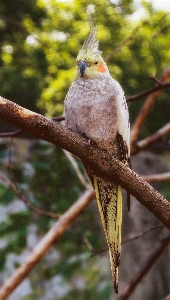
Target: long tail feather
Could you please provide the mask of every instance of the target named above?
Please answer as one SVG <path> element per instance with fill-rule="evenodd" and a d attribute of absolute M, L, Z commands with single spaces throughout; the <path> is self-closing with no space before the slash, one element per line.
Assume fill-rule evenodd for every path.
<path fill-rule="evenodd" d="M 110 261 L 111 265 L 112 277 L 113 279 L 115 292 L 118 293 L 118 269 L 120 262 L 121 238 L 122 211 L 122 192 L 121 187 L 104 179 L 94 175 L 94 186 L 99 210 L 105 233 L 109 249 Z"/>

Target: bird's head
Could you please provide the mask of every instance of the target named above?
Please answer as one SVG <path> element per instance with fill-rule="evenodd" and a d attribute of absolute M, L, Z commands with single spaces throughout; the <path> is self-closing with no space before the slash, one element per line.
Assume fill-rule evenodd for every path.
<path fill-rule="evenodd" d="M 99 77 L 102 75 L 108 75 L 109 73 L 108 69 L 106 64 L 101 56 L 101 51 L 98 50 L 99 41 L 96 38 L 96 28 L 95 28 L 91 26 L 91 29 L 89 35 L 82 48 L 78 54 L 76 61 L 77 65 L 76 68 L 75 80 L 82 78 L 87 79 L 94 79 Z"/>

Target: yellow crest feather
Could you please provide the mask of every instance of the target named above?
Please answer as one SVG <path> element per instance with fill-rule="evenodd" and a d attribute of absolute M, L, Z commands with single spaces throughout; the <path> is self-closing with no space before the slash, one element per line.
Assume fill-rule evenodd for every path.
<path fill-rule="evenodd" d="M 97 37 L 97 30 L 95 26 L 94 28 L 93 22 L 91 17 L 90 20 L 90 32 L 87 38 L 82 47 L 82 50 L 86 51 L 90 51 L 92 53 L 101 54 L 101 51 L 98 50 L 99 44 L 99 40 L 98 42 L 96 35 Z"/>

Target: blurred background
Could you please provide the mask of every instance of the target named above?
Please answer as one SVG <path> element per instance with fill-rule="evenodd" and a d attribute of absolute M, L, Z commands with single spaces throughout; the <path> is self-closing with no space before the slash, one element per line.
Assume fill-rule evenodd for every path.
<path fill-rule="evenodd" d="M 45 0 L 8 0 L 0 2 L 0 95 L 24 107 L 53 118 L 62 115 L 64 98 L 74 77 L 76 57 L 89 32 L 88 15 L 92 15 L 98 31 L 98 37 L 103 57 L 107 62 L 111 75 L 121 84 L 127 97 L 137 94 L 154 86 L 155 82 L 150 75 L 160 78 L 170 63 L 170 5 L 167 1 L 101 0 L 69 0 L 65 1 Z M 94 200 L 62 236 L 9 298 L 11 300 L 30 300 L 35 299 L 48 300 L 59 299 L 63 300 L 86 299 L 98 300 L 119 299 L 114 295 L 108 255 L 107 251 L 99 252 L 106 247 L 106 243 L 96 203 Z M 58 214 L 64 213 L 78 198 L 85 191 L 72 165 L 62 150 L 44 141 L 37 140 L 24 133 L 14 138 L 0 136 L 0 173 L 16 183 L 27 199 L 36 207 Z M 28 208 L 0 176 L 0 285 L 4 282 L 17 268 L 56 221 L 55 219 L 39 215 Z M 131 211 L 127 212 L 125 194 L 123 225 L 123 239 L 138 235 L 154 227 L 158 227 L 140 238 L 122 245 L 119 292 L 121 294 L 133 275 L 140 270 L 144 262 L 159 244 L 165 230 L 154 216 L 150 213 L 136 200 L 132 198 Z M 170 279 L 169 268 L 170 250 L 168 246 L 163 253 L 129 298 L 133 300 L 151 299 L 163 299 L 170 291 Z M 149 148 L 132 157 L 132 167 L 139 174 L 152 174 L 170 171 L 170 134 Z M 149 113 L 141 128 L 138 140 L 145 139 L 170 121 L 170 88 L 165 88 L 160 94 Z M 131 124 L 133 124 L 146 99 L 128 103 Z M 166 181 L 153 185 L 170 201 L 170 182 Z M 4 122 L 0 122 L 0 133 L 6 131 Z M 85 175 L 81 164 L 78 160 L 80 171 Z"/>

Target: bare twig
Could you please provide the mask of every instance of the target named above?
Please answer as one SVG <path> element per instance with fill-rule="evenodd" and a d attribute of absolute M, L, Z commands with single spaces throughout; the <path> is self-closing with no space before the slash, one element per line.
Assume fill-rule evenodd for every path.
<path fill-rule="evenodd" d="M 127 300 L 133 292 L 136 287 L 142 279 L 151 268 L 154 264 L 156 260 L 160 257 L 164 250 L 168 245 L 170 241 L 170 233 L 168 233 L 160 242 L 159 244 L 152 254 L 151 254 L 143 265 L 140 271 L 135 274 L 131 280 L 129 284 L 124 291 L 120 297 L 118 297 L 118 300 Z"/>
<path fill-rule="evenodd" d="M 145 231 L 141 233 L 136 235 L 132 234 L 129 235 L 123 239 L 121 243 L 122 245 L 132 241 L 140 238 L 144 236 L 150 232 L 156 229 L 162 228 L 165 226 L 162 224 L 154 226 L 153 226 L 148 229 Z M 105 247 L 99 250 L 91 249 L 92 253 L 91 255 L 92 257 L 96 255 L 101 254 L 106 251 L 108 250 L 108 246 L 106 247 Z"/>
<path fill-rule="evenodd" d="M 62 116 L 53 117 L 52 120 L 55 121 L 60 122 L 65 120 L 65 116 L 62 115 Z"/>
<path fill-rule="evenodd" d="M 4 132 L 0 133 L 0 137 L 13 137 L 19 135 L 22 131 L 23 130 L 19 129 L 11 132 Z"/>
<path fill-rule="evenodd" d="M 27 27 L 25 27 L 19 22 L 8 17 L 1 14 L 0 15 L 0 19 L 1 19 L 5 22 L 13 26 L 15 26 L 19 28 L 28 35 L 30 34 L 26 28 Z"/>
<path fill-rule="evenodd" d="M 126 98 L 127 104 L 128 102 L 132 102 L 138 100 L 139 100 L 151 94 L 152 94 L 157 91 L 161 91 L 163 89 L 170 87 L 170 82 L 167 82 L 163 83 L 162 81 L 162 83 L 156 86 L 145 91 L 135 95 L 127 97 Z"/>
<path fill-rule="evenodd" d="M 0 20 L 1 19 L 6 23 L 10 24 L 11 26 L 15 26 L 17 27 L 24 32 L 27 36 L 31 35 L 35 37 L 33 38 L 42 45 L 44 45 L 44 46 L 49 48 L 49 43 L 44 42 L 39 39 L 36 34 L 33 33 L 28 31 L 28 29 L 19 22 L 15 20 L 14 20 L 11 18 L 5 16 L 1 14 L 0 16 Z"/>
<path fill-rule="evenodd" d="M 105 61 L 107 62 L 108 61 L 119 51 L 120 51 L 123 46 L 124 46 L 130 41 L 134 39 L 135 35 L 141 27 L 147 23 L 148 23 L 148 20 L 144 21 L 139 25 L 141 26 L 137 26 L 126 39 L 123 40 L 112 52 L 105 57 Z"/>
<path fill-rule="evenodd" d="M 139 151 L 143 150 L 149 147 L 154 143 L 158 141 L 164 137 L 165 136 L 169 134 L 170 134 L 170 122 L 169 122 L 153 134 L 146 138 L 136 143 L 135 147 L 132 148 L 131 153 L 131 154 L 135 154 Z"/>
<path fill-rule="evenodd" d="M 15 272 L 9 279 L 5 281 L 4 285 L 0 289 L 0 299 L 3 300 L 7 299 L 14 290 L 24 279 L 31 271 L 34 267 L 49 249 L 53 244 L 57 242 L 59 238 L 63 233 L 74 221 L 92 200 L 94 197 L 94 193 L 92 189 L 90 189 L 85 191 L 81 197 L 65 212 L 53 226 L 39 243 L 34 249 L 29 256 L 25 261 Z"/>
<path fill-rule="evenodd" d="M 82 234 L 82 238 L 88 249 L 92 252 L 94 250 L 93 247 L 87 238 L 85 234 Z"/>
<path fill-rule="evenodd" d="M 79 168 L 77 163 L 73 156 L 68 152 L 69 151 L 64 150 L 63 151 L 68 159 L 71 163 L 73 167 L 76 172 L 77 175 L 81 183 L 81 184 L 87 188 L 89 187 L 89 185 L 85 179 Z"/>
<path fill-rule="evenodd" d="M 149 77 L 155 81 L 157 84 L 158 82 L 158 85 L 162 86 L 162 81 L 161 81 L 157 78 L 155 77 L 155 73 L 149 76 Z"/>
<path fill-rule="evenodd" d="M 132 34 L 124 40 L 109 54 L 105 57 L 105 62 L 108 62 L 117 52 L 121 50 L 121 48 L 127 44 L 128 42 L 134 38 L 134 36 L 133 36 L 136 31 L 138 30 L 139 26 L 132 32 Z"/>
<path fill-rule="evenodd" d="M 140 238 L 147 234 L 156 229 L 162 228 L 165 226 L 161 224 L 159 225 L 153 226 L 151 227 L 147 230 L 141 233 L 134 236 L 134 235 L 130 237 L 128 235 L 128 237 L 123 239 L 122 242 L 122 244 L 124 244 Z"/>
<path fill-rule="evenodd" d="M 28 208 L 32 210 L 36 213 L 40 215 L 46 216 L 48 217 L 57 218 L 61 215 L 50 212 L 45 211 L 36 207 L 29 202 L 23 194 L 16 184 L 7 178 L 4 174 L 0 173 L 0 180 L 6 184 L 7 186 L 11 188 L 18 197 L 21 200 L 25 203 Z"/>
<path fill-rule="evenodd" d="M 154 39 L 158 36 L 164 32 L 168 29 L 170 28 L 170 24 L 168 24 L 162 28 L 154 35 L 153 36 Z"/>
<path fill-rule="evenodd" d="M 142 175 L 142 178 L 148 182 L 150 183 L 153 182 L 159 182 L 166 181 L 170 181 L 170 172 L 166 172 L 166 173 L 155 174 L 149 175 Z"/>
<path fill-rule="evenodd" d="M 132 127 L 131 132 L 131 139 L 132 147 L 135 143 L 138 137 L 138 135 L 143 124 L 151 108 L 155 102 L 157 98 L 160 93 L 160 90 L 155 91 L 153 94 L 148 97 L 138 115 Z M 165 82 L 170 75 L 170 66 L 168 66 L 163 73 L 160 80 L 161 82 Z M 160 87 L 162 86 L 160 85 L 159 85 Z"/>
<path fill-rule="evenodd" d="M 95 145 L 89 145 L 88 140 L 79 135 L 71 130 L 68 129 L 64 126 L 38 114 L 30 111 L 4 98 L 0 97 L 0 118 L 5 121 L 9 122 L 37 137 L 50 142 L 72 153 L 80 158 L 83 163 L 89 165 L 95 173 L 105 177 L 106 178 L 119 184 L 133 195 L 165 225 L 170 229 L 170 203 L 152 187 L 134 172 L 106 151 L 101 149 Z"/>

